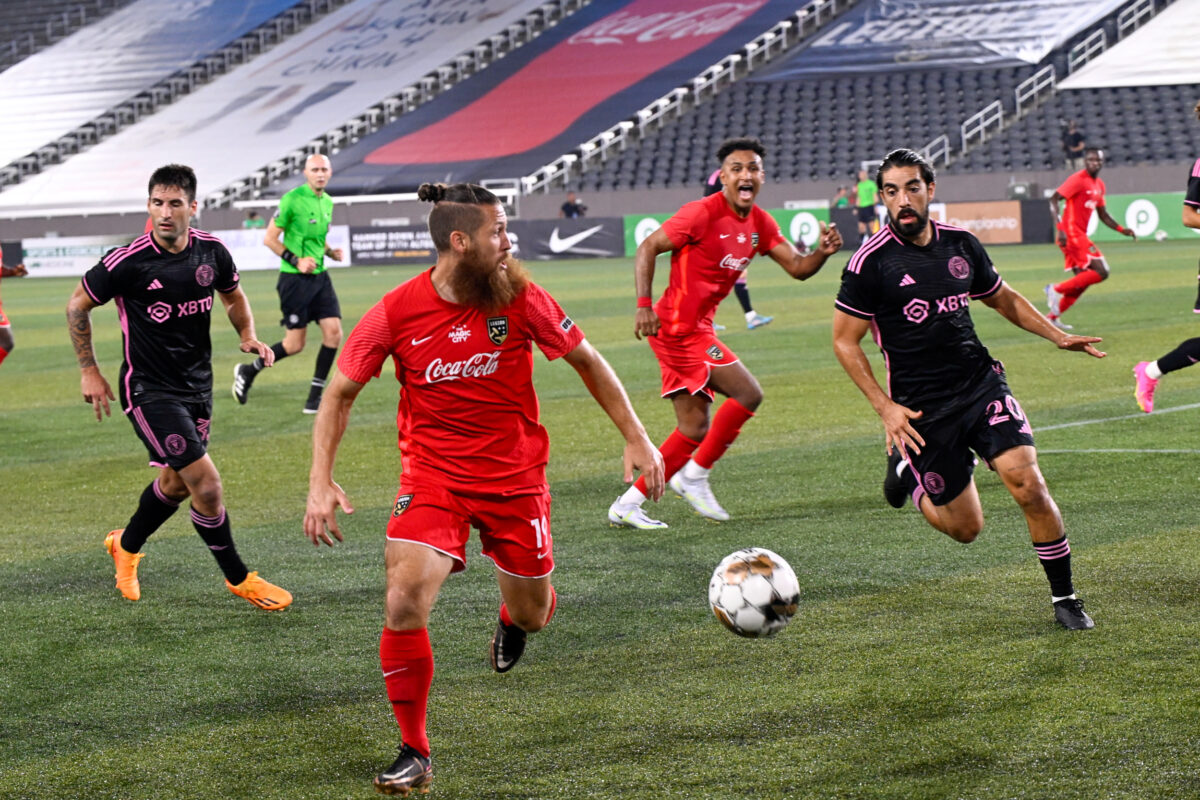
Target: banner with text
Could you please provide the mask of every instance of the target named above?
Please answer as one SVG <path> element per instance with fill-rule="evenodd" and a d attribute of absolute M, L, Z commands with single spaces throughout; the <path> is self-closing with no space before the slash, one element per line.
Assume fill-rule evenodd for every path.
<path fill-rule="evenodd" d="M 810 248 L 816 243 L 820 234 L 820 223 L 830 223 L 829 208 L 795 209 L 771 209 L 767 211 L 778 223 L 784 236 L 797 243 L 802 242 Z M 624 222 L 625 257 L 632 257 L 643 240 L 660 227 L 663 222 L 670 218 L 674 214 L 644 214 L 640 215 L 625 215 Z M 846 231 L 842 231 L 843 238 L 850 236 Z"/>

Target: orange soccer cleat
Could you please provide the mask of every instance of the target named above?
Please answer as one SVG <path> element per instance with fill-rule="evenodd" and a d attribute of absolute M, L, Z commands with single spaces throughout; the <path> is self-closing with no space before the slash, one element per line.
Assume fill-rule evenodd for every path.
<path fill-rule="evenodd" d="M 127 600 L 136 601 L 140 599 L 140 583 L 137 576 L 137 570 L 138 562 L 144 557 L 143 553 L 132 554 L 126 551 L 120 546 L 120 538 L 124 529 L 119 529 L 110 532 L 105 539 L 105 548 L 112 557 L 116 568 L 116 587 Z"/>
<path fill-rule="evenodd" d="M 247 600 L 256 606 L 267 611 L 276 611 L 287 607 L 292 601 L 292 595 L 285 590 L 259 577 L 257 572 L 250 572 L 242 583 L 235 586 L 226 579 L 225 584 L 232 593 Z"/>

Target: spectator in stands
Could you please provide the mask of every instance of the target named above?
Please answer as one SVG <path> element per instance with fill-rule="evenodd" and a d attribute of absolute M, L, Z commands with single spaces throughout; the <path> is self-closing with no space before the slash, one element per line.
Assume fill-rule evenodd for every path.
<path fill-rule="evenodd" d="M 587 208 L 583 203 L 578 200 L 574 191 L 568 191 L 566 201 L 562 204 L 559 214 L 559 218 L 581 218 L 585 216 Z"/>
<path fill-rule="evenodd" d="M 0 303 L 0 362 L 1 364 L 14 348 L 14 341 L 11 329 L 11 325 L 4 313 L 2 305 Z M 27 270 L 23 262 L 12 267 L 2 265 L 2 250 L 0 250 L 0 277 L 21 277 L 27 275 Z"/>
<path fill-rule="evenodd" d="M 748 287 L 748 271 L 742 270 L 734 286 L 734 292 L 743 310 L 747 325 L 747 329 L 752 330 L 766 325 L 773 321 L 773 316 L 760 315 L 753 308 Z M 704 197 L 723 191 L 721 180 L 721 169 L 717 168 L 705 182 Z M 725 326 L 714 322 L 714 330 L 726 330 Z M 799 247 L 803 249 L 803 243 Z"/>
<path fill-rule="evenodd" d="M 830 202 L 831 208 L 847 208 L 850 204 L 849 192 L 847 186 L 838 186 L 834 197 Z"/>
<path fill-rule="evenodd" d="M 332 174 L 331 162 L 325 155 L 315 154 L 307 158 L 304 170 L 306 183 L 286 193 L 281 199 L 278 211 L 267 227 L 264 244 L 280 258 L 281 273 L 277 286 L 283 316 L 280 323 L 287 329 L 283 340 L 272 345 L 276 363 L 304 349 L 308 323 L 315 321 L 321 330 L 322 344 L 318 353 L 309 395 L 302 413 L 316 415 L 327 377 L 342 339 L 340 305 L 324 263 L 324 256 L 340 262 L 343 258 L 343 250 L 328 246 L 327 237 L 332 218 L 332 200 L 324 190 Z M 243 405 L 254 380 L 266 365 L 261 357 L 253 362 L 236 366 L 232 395 Z"/>
<path fill-rule="evenodd" d="M 246 218 L 243 222 L 243 228 L 248 229 L 258 229 L 266 227 L 266 221 L 262 219 L 256 210 L 250 210 L 248 213 Z"/>
<path fill-rule="evenodd" d="M 867 171 L 864 169 L 859 171 L 855 192 L 858 221 L 859 243 L 860 247 L 877 228 L 877 216 L 875 208 L 878 201 L 878 189 L 875 181 L 870 178 Z"/>
<path fill-rule="evenodd" d="M 1096 148 L 1087 148 L 1085 160 L 1085 168 L 1069 176 L 1050 198 L 1050 207 L 1056 226 L 1056 242 L 1064 254 L 1064 269 L 1073 272 L 1073 277 L 1058 284 L 1045 286 L 1049 320 L 1061 329 L 1068 330 L 1073 327 L 1061 321 L 1061 316 L 1073 305 L 1090 285 L 1104 281 L 1109 276 L 1110 270 L 1103 255 L 1088 237 L 1088 228 L 1093 209 L 1101 222 L 1117 232 L 1136 240 L 1136 233 L 1120 224 L 1107 212 L 1104 199 L 1105 185 L 1098 176 L 1104 164 L 1104 152 Z M 1065 200 L 1065 205 L 1060 212 L 1060 203 Z"/>
<path fill-rule="evenodd" d="M 1077 170 L 1083 169 L 1086 145 L 1084 135 L 1078 129 L 1076 120 L 1070 120 L 1066 123 L 1063 133 L 1062 145 L 1065 158 L 1066 169 Z"/>
<path fill-rule="evenodd" d="M 1200 337 L 1186 339 L 1174 349 L 1155 361 L 1137 363 L 1134 369 L 1135 383 L 1135 397 L 1141 410 L 1146 413 L 1153 412 L 1154 394 L 1159 380 L 1166 374 L 1200 362 Z M 1185 226 L 1200 231 L 1200 158 L 1190 168 L 1186 191 L 1183 202 L 1182 221 Z M 1200 295 L 1193 310 L 1200 314 Z M 1194 112 L 1200 119 L 1200 103 L 1196 103 Z"/>

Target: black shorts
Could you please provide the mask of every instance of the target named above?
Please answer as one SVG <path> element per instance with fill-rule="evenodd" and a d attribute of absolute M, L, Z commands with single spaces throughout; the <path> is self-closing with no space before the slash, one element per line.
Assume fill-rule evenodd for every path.
<path fill-rule="evenodd" d="M 200 459 L 206 454 L 213 403 L 209 400 L 192 402 L 161 400 L 134 406 L 128 415 L 136 433 L 149 451 L 151 466 L 181 469 Z"/>
<path fill-rule="evenodd" d="M 990 464 L 994 457 L 1014 447 L 1034 445 L 1031 425 L 1002 375 L 984 380 L 965 403 L 955 403 L 952 407 L 913 409 L 924 411 L 924 415 L 911 423 L 925 441 L 920 454 L 908 454 L 923 488 L 935 505 L 943 505 L 955 499 L 965 490 L 972 480 L 976 454 Z"/>
<path fill-rule="evenodd" d="M 340 305 L 327 271 L 315 275 L 281 272 L 277 282 L 277 291 L 279 295 L 282 314 L 281 325 L 288 329 L 303 329 L 310 323 L 328 318 L 341 318 Z"/>
<path fill-rule="evenodd" d="M 857 217 L 859 222 L 870 223 L 876 220 L 876 212 L 874 206 L 856 207 Z"/>

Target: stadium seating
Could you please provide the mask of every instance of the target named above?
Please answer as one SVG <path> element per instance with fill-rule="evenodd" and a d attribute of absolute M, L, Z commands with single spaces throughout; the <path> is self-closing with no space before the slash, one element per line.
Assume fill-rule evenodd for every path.
<path fill-rule="evenodd" d="M 82 27 L 133 1 L 128 0 L 7 0 L 0 5 L 0 66 L 2 70 Z"/>

